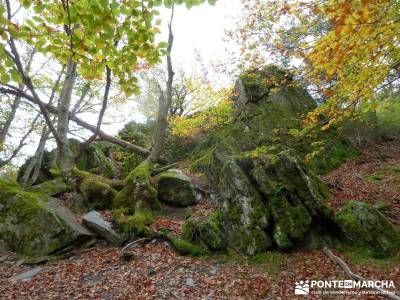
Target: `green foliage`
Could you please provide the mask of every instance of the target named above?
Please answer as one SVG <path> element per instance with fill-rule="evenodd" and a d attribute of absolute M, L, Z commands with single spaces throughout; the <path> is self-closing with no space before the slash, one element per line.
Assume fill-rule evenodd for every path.
<path fill-rule="evenodd" d="M 64 64 L 71 58 L 78 63 L 80 74 L 87 79 L 92 80 L 103 76 L 106 67 L 110 68 L 112 72 L 118 79 L 119 86 L 127 95 L 138 91 L 137 81 L 134 71 L 159 62 L 160 56 L 164 54 L 168 45 L 166 42 L 156 43 L 156 34 L 160 31 L 157 6 L 164 4 L 168 8 L 175 4 L 185 4 L 188 8 L 206 2 L 202 0 L 139 0 L 120 1 L 88 0 L 69 2 L 59 2 L 50 0 L 38 1 L 22 0 L 18 3 L 23 5 L 26 11 L 27 18 L 14 18 L 18 21 L 8 21 L 5 6 L 1 6 L 0 17 L 0 23 L 4 29 L 1 33 L 0 42 L 2 49 L 10 37 L 33 46 L 39 52 L 52 57 Z M 11 80 L 20 84 L 21 78 L 18 72 L 13 67 L 13 63 L 4 51 L 0 51 L 0 67 L 1 81 L 7 83 Z M 207 1 L 213 5 L 215 0 Z"/>
<path fill-rule="evenodd" d="M 172 134 L 179 136 L 185 136 L 196 135 L 204 133 L 211 130 L 215 130 L 226 125 L 231 123 L 231 119 L 233 110 L 233 104 L 229 101 L 222 101 L 222 102 L 212 107 L 193 116 L 189 117 L 182 117 L 178 116 L 171 119 L 170 121 L 172 128 Z"/>

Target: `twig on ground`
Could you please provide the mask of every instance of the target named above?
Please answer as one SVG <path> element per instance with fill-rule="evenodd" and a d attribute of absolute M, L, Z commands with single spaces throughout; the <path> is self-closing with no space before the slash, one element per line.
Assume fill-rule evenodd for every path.
<path fill-rule="evenodd" d="M 337 263 L 348 276 L 355 280 L 360 281 L 367 281 L 367 279 L 359 275 L 352 272 L 352 271 L 346 263 L 339 257 L 333 254 L 331 250 L 329 248 L 325 247 L 324 246 L 323 251 L 333 262 Z M 394 292 L 389 291 L 375 286 L 376 287 L 372 288 L 378 291 L 383 295 L 390 299 L 396 300 L 400 300 L 400 297 L 396 296 Z"/>

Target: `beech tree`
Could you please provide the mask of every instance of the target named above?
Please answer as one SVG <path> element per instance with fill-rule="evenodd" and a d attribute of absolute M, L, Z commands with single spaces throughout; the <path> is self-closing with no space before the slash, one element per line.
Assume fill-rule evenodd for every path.
<path fill-rule="evenodd" d="M 138 91 L 136 71 L 158 63 L 161 56 L 167 53 L 168 42 L 156 43 L 155 36 L 160 30 L 160 20 L 155 19 L 158 14 L 156 7 L 163 4 L 168 7 L 183 3 L 188 7 L 206 2 L 202 0 L 148 0 L 134 1 L 100 0 L 94 1 L 84 0 L 76 1 L 64 0 L 55 2 L 50 0 L 38 1 L 23 0 L 19 1 L 4 0 L 4 5 L 0 5 L 0 42 L 1 46 L 0 57 L 0 93 L 22 98 L 38 107 L 49 131 L 57 144 L 58 154 L 58 166 L 67 173 L 74 165 L 68 145 L 69 120 L 93 132 L 83 148 L 98 137 L 128 148 L 142 155 L 149 155 L 149 151 L 116 138 L 101 131 L 102 120 L 106 111 L 112 79 L 118 82 L 118 86 L 127 96 Z M 58 64 L 66 66 L 66 73 L 58 99 L 57 105 L 53 105 L 39 90 L 34 75 L 24 68 L 24 59 L 20 54 L 20 48 L 28 44 L 43 56 L 50 57 Z M 78 76 L 88 80 L 105 80 L 105 86 L 103 90 L 102 105 L 96 125 L 92 125 L 77 117 L 71 103 L 71 97 Z M 15 17 L 22 9 L 26 18 Z M 209 4 L 216 1 L 209 0 Z M 54 120 L 52 114 L 57 116 Z"/>

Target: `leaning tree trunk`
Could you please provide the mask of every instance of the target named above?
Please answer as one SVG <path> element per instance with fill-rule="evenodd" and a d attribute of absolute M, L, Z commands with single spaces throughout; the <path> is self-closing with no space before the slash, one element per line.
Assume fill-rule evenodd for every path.
<path fill-rule="evenodd" d="M 58 147 L 58 156 L 57 163 L 61 171 L 69 173 L 73 166 L 73 156 L 69 148 L 68 140 L 69 122 L 69 114 L 71 102 L 72 92 L 75 82 L 77 76 L 76 71 L 77 64 L 70 59 L 67 69 L 66 77 L 64 83 L 61 93 L 58 105 L 58 117 L 57 132 L 61 143 Z"/>
<path fill-rule="evenodd" d="M 172 29 L 172 22 L 174 14 L 174 7 L 172 7 L 172 11 L 169 26 L 169 33 L 167 53 L 167 71 L 168 77 L 166 85 L 166 96 L 160 86 L 159 107 L 157 121 L 157 129 L 155 143 L 149 156 L 148 160 L 152 162 L 158 162 L 164 149 L 168 126 L 168 115 L 171 105 L 172 101 L 173 83 L 174 72 L 173 71 L 171 53 L 174 39 Z"/>

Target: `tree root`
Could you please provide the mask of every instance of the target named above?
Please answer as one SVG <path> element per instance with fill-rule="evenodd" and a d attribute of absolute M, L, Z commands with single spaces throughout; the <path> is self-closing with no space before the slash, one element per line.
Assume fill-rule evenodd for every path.
<path fill-rule="evenodd" d="M 359 275 L 352 272 L 352 271 L 346 263 L 339 257 L 333 254 L 331 250 L 329 248 L 325 247 L 324 246 L 323 251 L 333 262 L 334 262 L 339 265 L 346 274 L 354 280 L 359 281 L 367 281 L 367 279 Z M 377 287 L 372 288 L 378 291 L 383 295 L 390 299 L 396 300 L 400 300 L 400 297 L 396 296 L 393 292 Z"/>

